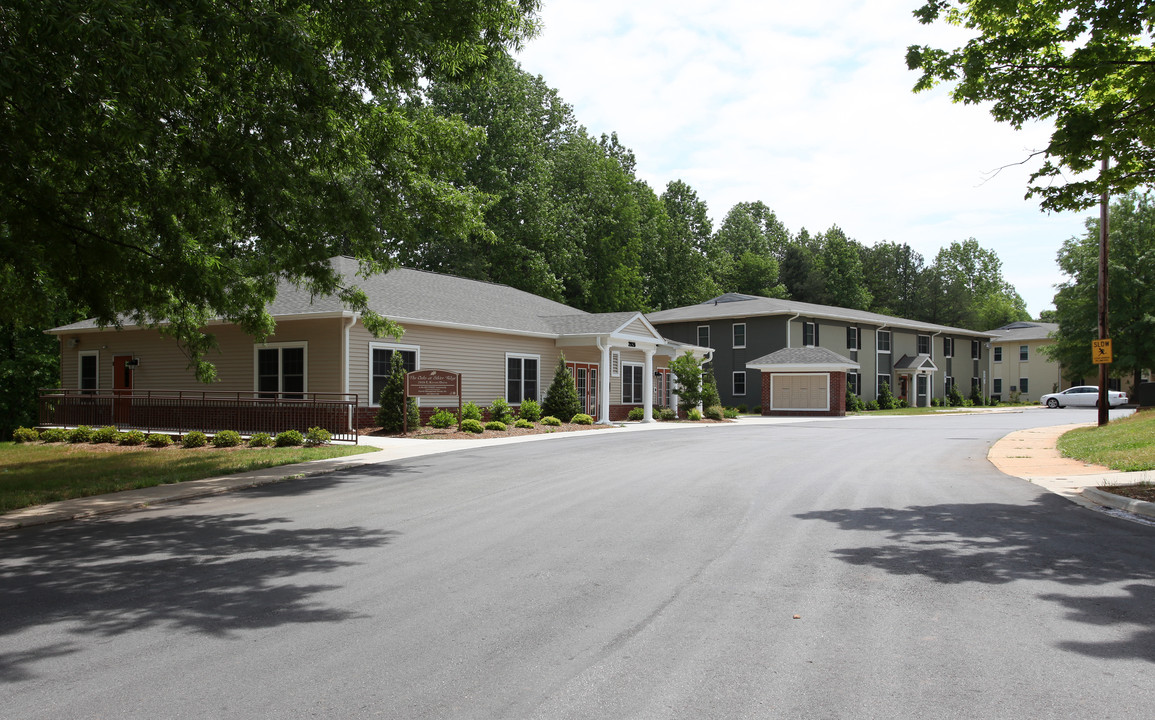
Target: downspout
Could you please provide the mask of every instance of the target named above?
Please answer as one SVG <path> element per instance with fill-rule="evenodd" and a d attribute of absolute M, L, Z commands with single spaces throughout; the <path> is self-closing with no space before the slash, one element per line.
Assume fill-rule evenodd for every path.
<path fill-rule="evenodd" d="M 874 365 L 875 369 L 875 400 L 878 400 L 880 393 L 880 385 L 878 380 L 880 373 L 878 373 L 879 368 L 879 357 L 880 353 L 878 345 L 878 341 L 879 333 L 885 330 L 888 326 L 886 323 L 876 328 L 875 335 L 875 354 L 874 352 L 875 361 Z M 893 373 L 893 367 L 888 369 L 888 373 L 891 377 L 890 385 L 893 393 L 894 380 Z M 893 362 L 893 350 L 891 350 L 891 356 Z"/>
<path fill-rule="evenodd" d="M 926 407 L 931 407 L 931 399 L 933 395 L 933 375 L 932 373 L 931 378 L 928 382 L 928 394 Z M 933 339 L 943 331 L 937 331 L 930 337 L 930 359 L 932 363 L 934 358 L 933 349 L 934 351 Z M 945 399 L 945 389 L 944 391 L 944 401 Z"/>
<path fill-rule="evenodd" d="M 343 345 L 342 392 L 347 396 L 350 390 L 350 331 L 357 321 L 357 314 L 353 313 L 348 318 L 342 329 L 343 335 Z M 349 416 L 348 420 L 350 432 L 354 430 L 354 410 L 352 405 L 349 410 Z"/>
<path fill-rule="evenodd" d="M 791 322 L 795 320 L 800 317 L 800 313 L 796 313 L 795 315 L 787 320 L 787 344 L 786 348 L 788 349 L 792 347 L 791 342 Z"/>

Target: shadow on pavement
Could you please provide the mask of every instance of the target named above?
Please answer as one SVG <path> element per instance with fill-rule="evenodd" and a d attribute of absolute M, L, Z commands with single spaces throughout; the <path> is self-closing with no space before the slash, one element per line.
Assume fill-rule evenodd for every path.
<path fill-rule="evenodd" d="M 876 568 L 895 575 L 920 575 L 945 584 L 971 583 L 1002 584 L 1018 581 L 1043 581 L 1082 587 L 1103 586 L 1104 594 L 1095 596 L 1052 594 L 1039 595 L 1042 600 L 1059 603 L 1071 609 L 1067 617 L 1077 622 L 1134 628 L 1129 640 L 1098 643 L 1058 643 L 1064 649 L 1101 658 L 1137 658 L 1155 662 L 1155 585 L 1155 529 L 1083 510 L 1052 494 L 1042 494 L 1030 505 L 996 504 L 951 504 L 889 508 L 838 509 L 797 514 L 797 519 L 830 521 L 845 530 L 882 532 L 889 542 L 834 550 L 835 556 L 850 564 Z M 1128 583 L 1124 595 L 1119 595 L 1119 583 Z"/>

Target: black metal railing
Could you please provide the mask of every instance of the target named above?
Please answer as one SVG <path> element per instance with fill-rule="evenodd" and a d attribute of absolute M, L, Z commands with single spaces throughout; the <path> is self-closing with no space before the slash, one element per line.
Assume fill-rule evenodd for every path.
<path fill-rule="evenodd" d="M 231 429 L 247 436 L 261 432 L 273 435 L 286 430 L 297 430 L 303 433 L 312 427 L 319 427 L 331 432 L 333 440 L 357 442 L 358 436 L 353 424 L 354 411 L 358 403 L 357 394 L 317 393 L 281 393 L 137 390 L 90 391 L 74 389 L 41 389 L 39 400 L 40 427 L 114 426 L 121 430 L 137 429 L 142 431 L 181 435 L 193 429 L 209 433 Z"/>

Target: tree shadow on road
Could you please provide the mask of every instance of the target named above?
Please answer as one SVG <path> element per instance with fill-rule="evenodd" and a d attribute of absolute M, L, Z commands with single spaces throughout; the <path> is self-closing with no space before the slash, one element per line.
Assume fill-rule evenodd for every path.
<path fill-rule="evenodd" d="M 1098 643 L 1060 643 L 1061 648 L 1097 657 L 1155 659 L 1155 567 L 1155 528 L 1116 519 L 1079 507 L 1058 496 L 1043 493 L 1029 506 L 993 503 L 935 505 L 888 508 L 839 509 L 801 513 L 794 517 L 836 523 L 841 529 L 883 533 L 887 542 L 834 550 L 836 556 L 849 564 L 873 567 L 895 575 L 920 575 L 945 584 L 971 583 L 1002 584 L 1017 581 L 1044 581 L 1083 587 L 1103 586 L 1103 596 L 1047 594 L 1039 598 L 1071 607 L 1070 619 L 1081 622 L 1135 628 L 1129 640 Z M 1128 582 L 1123 596 L 1118 584 Z"/>
<path fill-rule="evenodd" d="M 12 533 L 0 539 L 0 608 L 4 609 L 0 637 L 8 637 L 6 652 L 0 654 L 0 681 L 16 681 L 32 677 L 25 666 L 80 649 L 65 642 L 55 642 L 38 649 L 20 645 L 31 640 L 14 636 L 35 629 L 38 637 L 60 638 L 59 634 L 109 636 L 155 627 L 228 638 L 240 631 L 300 623 L 337 622 L 357 617 L 354 613 L 328 605 L 318 596 L 339 586 L 317 582 L 318 576 L 354 564 L 345 552 L 384 546 L 396 536 L 396 532 L 360 527 L 302 527 L 288 519 L 237 514 L 208 514 L 132 515 L 108 521 L 70 523 Z M 261 489 L 262 494 L 303 492 L 303 483 L 285 483 Z M 309 489 L 341 481 L 337 477 L 310 478 Z"/>

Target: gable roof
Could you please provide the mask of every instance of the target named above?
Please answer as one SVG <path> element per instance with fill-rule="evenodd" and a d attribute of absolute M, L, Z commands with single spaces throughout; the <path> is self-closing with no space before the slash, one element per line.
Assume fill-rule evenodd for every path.
<path fill-rule="evenodd" d="M 938 369 L 931 359 L 930 355 L 924 354 L 909 356 L 904 354 L 901 359 L 894 364 L 894 370 L 926 370 L 937 371 Z"/>
<path fill-rule="evenodd" d="M 767 371 L 797 371 L 801 370 L 818 371 L 846 371 L 859 368 L 860 364 L 827 348 L 817 347 L 798 347 L 796 348 L 784 348 L 746 363 L 746 368 Z"/>
<path fill-rule="evenodd" d="M 700 304 L 671 309 L 647 314 L 647 318 L 656 325 L 664 323 L 690 321 L 702 321 L 763 316 L 796 315 L 904 329 L 939 332 L 983 338 L 990 338 L 990 333 L 981 332 L 890 316 L 859 310 L 781 299 L 728 293 Z"/>
<path fill-rule="evenodd" d="M 994 330 L 988 331 L 994 341 L 1023 341 L 1052 339 L 1053 334 L 1057 332 L 1059 328 L 1058 323 L 1048 323 L 1028 321 L 1021 321 L 1008 324 Z"/>

